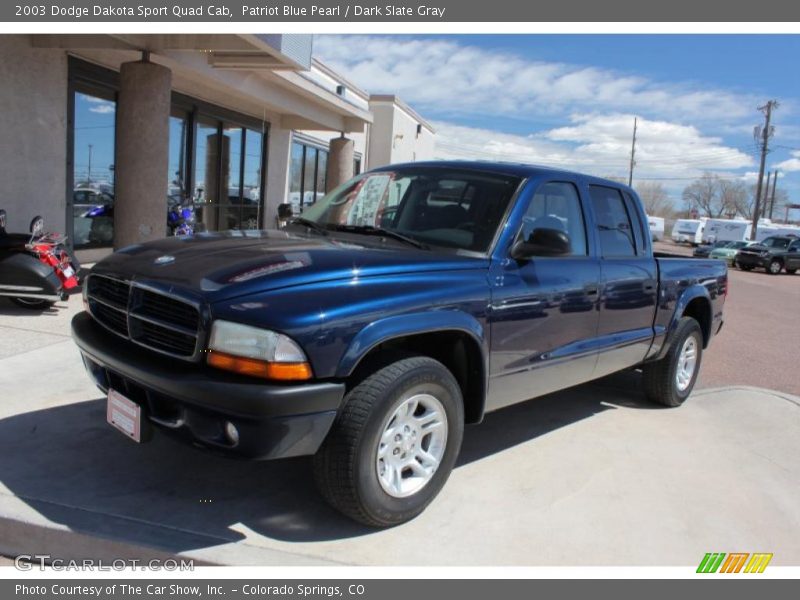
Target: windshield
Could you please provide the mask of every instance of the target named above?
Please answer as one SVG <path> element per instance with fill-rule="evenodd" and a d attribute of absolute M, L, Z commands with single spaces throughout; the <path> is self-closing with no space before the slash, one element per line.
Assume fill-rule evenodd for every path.
<path fill-rule="evenodd" d="M 484 253 L 488 250 L 511 199 L 521 180 L 516 177 L 470 170 L 410 166 L 394 170 L 366 173 L 337 188 L 302 213 L 302 219 L 313 222 L 327 230 L 367 234 L 377 229 L 397 234 L 426 245 Z"/>
<path fill-rule="evenodd" d="M 790 242 L 790 240 L 786 238 L 771 237 L 766 239 L 761 243 L 765 246 L 770 248 L 781 249 L 787 248 Z"/>

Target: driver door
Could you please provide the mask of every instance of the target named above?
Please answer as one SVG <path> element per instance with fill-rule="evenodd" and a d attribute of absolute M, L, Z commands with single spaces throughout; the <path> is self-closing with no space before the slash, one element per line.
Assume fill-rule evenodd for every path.
<path fill-rule="evenodd" d="M 527 239 L 536 228 L 559 229 L 570 237 L 571 249 L 569 255 L 549 257 L 541 256 L 519 261 L 509 257 L 500 264 L 494 276 L 490 314 L 491 344 L 489 409 L 495 409 L 590 380 L 598 357 L 592 342 L 596 335 L 598 324 L 598 283 L 600 279 L 600 261 L 590 253 L 581 198 L 577 186 L 568 180 L 543 183 L 532 197 L 516 239 Z"/>

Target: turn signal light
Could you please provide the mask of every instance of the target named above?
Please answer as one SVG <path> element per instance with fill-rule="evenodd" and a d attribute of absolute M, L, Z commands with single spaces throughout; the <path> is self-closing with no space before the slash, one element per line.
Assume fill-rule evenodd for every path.
<path fill-rule="evenodd" d="M 308 380 L 312 378 L 312 370 L 308 362 L 290 363 L 269 362 L 251 358 L 236 356 L 212 350 L 208 354 L 207 363 L 214 367 L 250 376 L 273 380 L 292 381 Z"/>

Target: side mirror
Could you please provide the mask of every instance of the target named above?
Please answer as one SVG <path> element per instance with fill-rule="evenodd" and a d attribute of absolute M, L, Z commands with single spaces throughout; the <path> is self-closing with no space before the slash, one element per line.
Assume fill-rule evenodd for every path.
<path fill-rule="evenodd" d="M 6 216 L 6 212 L 4 209 L 0 209 L 0 230 L 5 230 L 7 217 Z"/>
<path fill-rule="evenodd" d="M 286 220 L 291 219 L 293 215 L 293 211 L 291 203 L 282 203 L 277 206 L 278 212 L 278 220 Z"/>
<path fill-rule="evenodd" d="M 30 232 L 33 236 L 37 236 L 41 234 L 44 228 L 44 222 L 42 216 L 37 216 L 33 218 L 30 224 Z"/>
<path fill-rule="evenodd" d="M 530 235 L 527 240 L 521 240 L 514 244 L 511 251 L 512 258 L 519 260 L 526 260 L 536 256 L 561 256 L 571 254 L 571 243 L 568 235 L 561 230 L 545 228 L 536 228 Z"/>

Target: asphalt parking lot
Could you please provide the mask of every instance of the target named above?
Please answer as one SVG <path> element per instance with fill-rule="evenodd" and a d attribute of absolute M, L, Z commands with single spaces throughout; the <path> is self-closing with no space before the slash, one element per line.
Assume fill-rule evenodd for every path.
<path fill-rule="evenodd" d="M 703 388 L 736 385 L 749 385 L 800 395 L 800 378 L 794 343 L 800 333 L 800 273 L 793 275 L 783 274 L 772 276 L 761 270 L 748 272 L 730 268 L 729 273 L 730 288 L 725 307 L 725 322 L 722 332 L 705 355 L 697 386 Z M 692 249 L 687 245 L 677 245 L 670 242 L 661 242 L 656 245 L 657 250 L 691 256 Z"/>
<path fill-rule="evenodd" d="M 800 473 L 796 459 L 800 450 L 800 395 L 792 342 L 800 331 L 791 311 L 800 305 L 800 276 L 732 272 L 725 328 L 706 354 L 698 387 L 686 405 L 676 410 L 659 409 L 642 401 L 637 373 L 625 373 L 494 413 L 481 426 L 468 428 L 457 468 L 439 498 L 415 522 L 378 532 L 352 524 L 327 507 L 315 493 L 306 458 L 257 464 L 217 458 L 162 438 L 138 447 L 106 425 L 104 398 L 89 383 L 68 333 L 69 317 L 80 309 L 79 296 L 42 315 L 30 315 L 0 299 L 0 523 L 0 555 L 47 551 L 61 558 L 190 557 L 200 562 L 243 565 L 372 564 L 403 565 L 693 565 L 708 551 L 773 551 L 773 565 L 800 565 Z"/>

